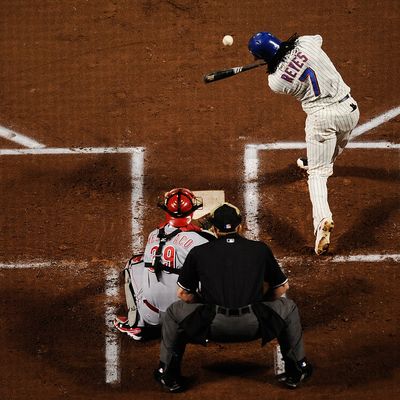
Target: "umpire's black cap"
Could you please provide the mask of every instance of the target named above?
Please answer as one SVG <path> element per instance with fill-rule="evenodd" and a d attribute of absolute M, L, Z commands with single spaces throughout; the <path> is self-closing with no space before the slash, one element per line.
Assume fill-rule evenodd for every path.
<path fill-rule="evenodd" d="M 221 232 L 227 233 L 230 232 L 234 232 L 237 226 L 241 223 L 242 219 L 239 209 L 235 206 L 227 202 L 226 202 L 216 208 L 211 214 L 210 222 Z"/>

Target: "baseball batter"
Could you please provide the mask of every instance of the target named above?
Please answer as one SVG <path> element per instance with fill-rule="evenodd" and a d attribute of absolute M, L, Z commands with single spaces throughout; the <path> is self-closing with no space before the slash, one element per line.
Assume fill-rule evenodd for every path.
<path fill-rule="evenodd" d="M 171 303 L 177 300 L 177 281 L 179 272 L 189 252 L 192 248 L 216 238 L 209 232 L 203 230 L 192 223 L 193 213 L 202 206 L 202 202 L 189 190 L 184 188 L 177 188 L 165 193 L 158 206 L 166 212 L 166 221 L 149 234 L 144 254 L 132 257 L 129 261 L 124 271 L 125 277 L 125 292 L 128 311 L 128 316 L 120 316 L 115 319 L 114 326 L 120 331 L 127 334 L 135 340 L 142 340 L 146 326 L 157 326 L 161 325 L 165 311 Z"/>
<path fill-rule="evenodd" d="M 357 124 L 359 119 L 358 105 L 350 93 L 350 89 L 345 83 L 326 53 L 322 49 L 322 37 L 318 35 L 312 36 L 300 36 L 294 35 L 284 43 L 268 32 L 258 32 L 249 41 L 248 48 L 255 58 L 265 60 L 268 65 L 268 84 L 273 92 L 292 95 L 301 102 L 303 109 L 307 115 L 305 127 L 307 150 L 307 159 L 298 159 L 298 165 L 307 170 L 309 192 L 312 205 L 314 232 L 316 236 L 315 251 L 318 256 L 328 250 L 330 241 L 330 233 L 334 226 L 332 215 L 328 202 L 327 179 L 333 172 L 333 164 L 336 158 L 343 150 L 348 142 L 351 132 Z"/>

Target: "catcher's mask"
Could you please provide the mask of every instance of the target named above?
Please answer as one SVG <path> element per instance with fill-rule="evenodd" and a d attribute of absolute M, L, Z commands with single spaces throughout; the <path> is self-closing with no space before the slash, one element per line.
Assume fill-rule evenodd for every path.
<path fill-rule="evenodd" d="M 280 47 L 281 41 L 269 32 L 259 32 L 250 38 L 248 44 L 248 48 L 251 53 L 258 59 L 264 59 L 267 63 L 271 61 L 276 54 Z"/>
<path fill-rule="evenodd" d="M 163 198 L 159 199 L 158 206 L 166 212 L 168 223 L 176 227 L 182 227 L 188 225 L 191 221 L 194 211 L 202 207 L 203 203 L 201 198 L 197 198 L 189 189 L 183 188 L 175 188 L 164 194 Z"/>

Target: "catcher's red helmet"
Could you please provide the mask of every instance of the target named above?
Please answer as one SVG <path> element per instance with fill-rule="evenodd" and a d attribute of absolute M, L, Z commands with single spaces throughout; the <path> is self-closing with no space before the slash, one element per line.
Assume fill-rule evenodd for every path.
<path fill-rule="evenodd" d="M 194 211 L 202 207 L 203 204 L 201 199 L 196 197 L 189 189 L 183 188 L 175 188 L 164 194 L 164 197 L 159 201 L 158 206 L 166 212 L 168 222 L 175 227 L 185 226 L 189 224 L 192 218 Z"/>

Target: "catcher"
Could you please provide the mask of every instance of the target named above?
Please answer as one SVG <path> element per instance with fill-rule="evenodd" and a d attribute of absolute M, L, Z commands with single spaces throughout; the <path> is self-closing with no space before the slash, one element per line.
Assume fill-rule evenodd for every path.
<path fill-rule="evenodd" d="M 157 205 L 165 211 L 166 220 L 157 228 L 149 234 L 144 254 L 134 255 L 128 262 L 123 272 L 125 280 L 124 288 L 128 312 L 127 316 L 117 316 L 114 321 L 114 325 L 120 332 L 125 333 L 135 340 L 139 341 L 143 339 L 147 328 L 158 327 L 162 324 L 165 311 L 171 303 L 177 300 L 176 286 L 179 272 L 190 250 L 194 247 L 215 239 L 214 235 L 193 223 L 193 213 L 203 206 L 201 199 L 196 197 L 188 188 L 175 188 L 164 194 Z"/>

